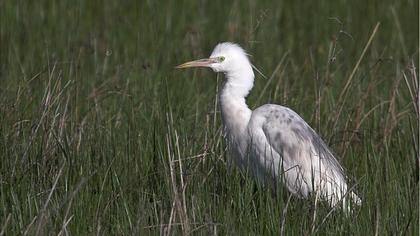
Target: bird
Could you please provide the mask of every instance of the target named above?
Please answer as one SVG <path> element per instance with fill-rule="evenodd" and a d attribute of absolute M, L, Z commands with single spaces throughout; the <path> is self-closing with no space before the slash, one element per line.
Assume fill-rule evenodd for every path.
<path fill-rule="evenodd" d="M 223 132 L 232 155 L 234 163 L 242 170 L 246 170 L 262 184 L 282 182 L 291 194 L 299 198 L 307 198 L 315 196 L 324 201 L 333 209 L 341 208 L 346 212 L 351 211 L 350 206 L 361 205 L 361 199 L 349 185 L 347 176 L 344 169 L 328 146 L 303 118 L 290 108 L 274 104 L 266 104 L 252 110 L 247 105 L 246 98 L 253 87 L 255 77 L 252 65 L 245 50 L 237 44 L 230 42 L 224 42 L 216 45 L 209 58 L 201 59 L 187 62 L 174 67 L 179 69 L 193 67 L 210 67 L 215 73 L 224 73 L 224 81 L 222 87 L 218 92 L 220 110 L 222 120 Z"/>

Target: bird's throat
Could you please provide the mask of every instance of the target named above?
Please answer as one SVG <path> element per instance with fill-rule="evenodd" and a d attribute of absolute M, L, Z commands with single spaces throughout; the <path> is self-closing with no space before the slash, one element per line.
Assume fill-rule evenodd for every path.
<path fill-rule="evenodd" d="M 247 126 L 251 116 L 252 111 L 248 107 L 246 103 L 246 97 L 251 89 L 253 85 L 253 76 L 252 80 L 242 84 L 240 80 L 233 80 L 229 78 L 227 79 L 219 93 L 220 108 L 221 112 L 222 120 L 225 132 L 231 139 L 239 136 L 246 131 Z"/>

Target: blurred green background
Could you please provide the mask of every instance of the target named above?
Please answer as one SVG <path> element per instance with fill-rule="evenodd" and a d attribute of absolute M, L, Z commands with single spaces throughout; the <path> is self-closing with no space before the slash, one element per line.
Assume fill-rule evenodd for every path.
<path fill-rule="evenodd" d="M 419 38 L 418 1 L 218 1 L 29 1 L 0 1 L 0 231 L 2 235 L 31 234 L 85 235 L 90 234 L 184 234 L 259 235 L 266 234 L 307 235 L 311 234 L 402 235 L 419 235 L 418 162 L 418 76 Z M 294 198 L 283 188 L 273 191 L 258 185 L 250 177 L 227 165 L 229 157 L 222 135 L 216 96 L 222 77 L 204 69 L 183 71 L 174 70 L 174 66 L 185 61 L 209 56 L 214 45 L 224 41 L 238 42 L 251 56 L 251 60 L 268 78 L 257 75 L 254 89 L 247 102 L 253 108 L 269 102 L 288 106 L 298 112 L 327 142 L 347 169 L 352 182 L 363 199 L 363 204 L 351 217 L 339 212 L 331 212 L 325 204 Z"/>

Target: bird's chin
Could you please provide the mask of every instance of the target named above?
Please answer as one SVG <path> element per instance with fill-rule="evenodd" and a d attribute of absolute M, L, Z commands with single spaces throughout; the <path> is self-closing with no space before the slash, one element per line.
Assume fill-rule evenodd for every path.
<path fill-rule="evenodd" d="M 221 68 L 213 66 L 209 67 L 215 72 L 217 73 L 222 71 Z"/>

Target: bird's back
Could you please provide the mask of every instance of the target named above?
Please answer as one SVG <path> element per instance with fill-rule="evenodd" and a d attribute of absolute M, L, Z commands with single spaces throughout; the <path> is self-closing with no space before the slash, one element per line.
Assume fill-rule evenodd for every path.
<path fill-rule="evenodd" d="M 297 196 L 306 197 L 314 191 L 319 192 L 321 197 L 330 202 L 331 205 L 335 205 L 344 195 L 347 191 L 346 177 L 343 169 L 323 140 L 317 134 L 297 113 L 290 109 L 279 105 L 268 104 L 255 109 L 252 113 L 248 126 L 248 131 L 250 138 L 250 158 L 252 162 L 254 173 L 259 179 L 268 177 L 277 179 L 282 178 L 288 189 Z M 358 204 L 360 200 L 356 195 L 352 201 Z"/>

